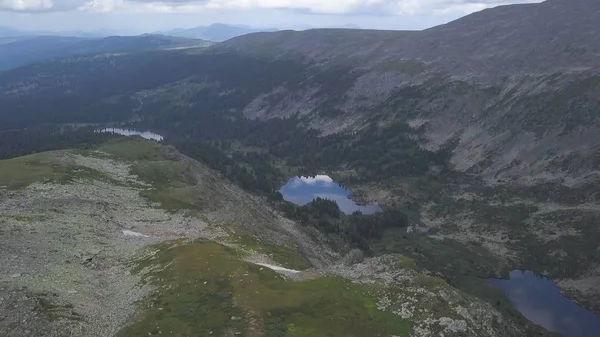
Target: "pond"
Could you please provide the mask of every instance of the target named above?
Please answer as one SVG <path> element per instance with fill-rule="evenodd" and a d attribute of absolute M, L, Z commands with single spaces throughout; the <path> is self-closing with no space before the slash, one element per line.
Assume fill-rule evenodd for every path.
<path fill-rule="evenodd" d="M 515 270 L 510 273 L 510 280 L 494 279 L 489 280 L 493 286 L 503 291 L 516 309 L 532 322 L 545 328 L 550 331 L 562 334 L 566 337 L 592 337 L 600 335 L 600 318 L 593 313 L 581 307 L 563 295 L 552 280 L 530 271 Z"/>
<path fill-rule="evenodd" d="M 348 197 L 351 191 L 336 183 L 328 175 L 318 175 L 313 177 L 297 177 L 290 179 L 286 185 L 281 188 L 279 192 L 282 194 L 284 199 L 299 205 L 304 205 L 319 197 L 324 199 L 328 199 L 336 202 L 343 213 L 347 214 L 351 214 L 356 211 L 360 211 L 364 214 L 371 214 L 379 211 L 378 205 L 358 205 Z"/>
<path fill-rule="evenodd" d="M 98 132 L 105 133 L 112 133 L 119 134 L 125 136 L 140 136 L 146 139 L 158 141 L 162 141 L 163 137 L 160 135 L 150 131 L 142 131 L 133 129 L 113 128 L 105 128 L 96 131 Z"/>

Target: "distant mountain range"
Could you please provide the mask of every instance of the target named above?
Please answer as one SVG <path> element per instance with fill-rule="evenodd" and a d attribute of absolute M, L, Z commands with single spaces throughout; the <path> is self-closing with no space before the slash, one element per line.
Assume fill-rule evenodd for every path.
<path fill-rule="evenodd" d="M 215 23 L 208 26 L 200 26 L 188 29 L 175 29 L 157 33 L 160 34 L 181 37 L 202 39 L 215 42 L 222 42 L 235 37 L 253 33 L 266 32 L 276 32 L 281 30 L 274 28 L 260 28 L 241 25 L 232 25 L 220 23 Z M 346 24 L 344 25 L 336 25 L 325 27 L 328 28 L 360 29 L 360 27 L 354 24 Z M 307 30 L 315 28 L 308 25 L 301 25 L 291 28 L 295 30 Z"/>
<path fill-rule="evenodd" d="M 195 39 L 200 39 L 215 42 L 221 42 L 235 37 L 252 33 L 265 32 L 275 32 L 280 30 L 276 28 L 260 28 L 243 25 L 236 25 L 219 23 L 215 23 L 207 26 L 199 26 L 186 29 L 178 28 L 165 31 L 159 31 L 151 33 L 153 35 L 163 35 Z M 123 34 L 115 31 L 84 31 L 76 30 L 55 32 L 57 31 L 26 31 L 0 26 L 0 44 L 4 44 L 7 41 L 14 41 L 18 39 L 29 38 L 36 36 L 68 37 L 87 38 L 99 38 L 122 35 Z M 333 28 L 360 29 L 360 27 L 354 24 L 345 24 L 343 25 L 333 25 L 321 28 Z M 307 30 L 316 28 L 308 25 L 298 25 L 291 27 L 294 30 Z"/>
<path fill-rule="evenodd" d="M 178 37 L 193 38 L 207 40 L 215 42 L 221 42 L 229 39 L 235 37 L 252 33 L 263 32 L 273 32 L 278 31 L 278 29 L 272 28 L 258 28 L 240 25 L 231 25 L 219 23 L 215 23 L 208 26 L 200 26 L 188 29 L 175 29 L 158 33 Z"/>
<path fill-rule="evenodd" d="M 20 31 L 5 27 L 0 26 L 0 38 L 5 37 L 15 36 L 23 34 Z"/>
<path fill-rule="evenodd" d="M 209 46 L 211 42 L 198 39 L 148 34 L 137 36 L 117 36 L 102 38 L 90 38 L 55 36 L 38 36 L 0 37 L 0 71 L 31 63 L 49 59 L 79 55 L 110 53 L 126 53 L 160 49 Z"/>
<path fill-rule="evenodd" d="M 9 37 L 13 38 L 15 37 L 48 36 L 78 37 L 93 38 L 98 38 L 110 36 L 119 35 L 116 31 L 81 31 L 77 30 L 65 31 L 40 31 L 36 30 L 30 31 L 21 30 L 5 27 L 0 26 L 0 39 Z"/>
<path fill-rule="evenodd" d="M 188 29 L 175 29 L 168 31 L 136 36 L 114 36 L 104 37 L 101 32 L 68 31 L 60 32 L 38 31 L 24 31 L 0 26 L 0 71 L 6 70 L 20 66 L 50 59 L 80 55 L 87 55 L 109 53 L 126 53 L 160 49 L 186 47 L 200 47 L 207 46 L 215 42 L 222 42 L 238 36 L 261 32 L 278 32 L 276 28 L 259 28 L 240 25 L 233 25 L 216 23 L 208 26 L 200 26 Z M 345 25 L 340 28 L 357 28 L 352 25 Z M 308 26 L 302 29 L 311 29 Z"/>

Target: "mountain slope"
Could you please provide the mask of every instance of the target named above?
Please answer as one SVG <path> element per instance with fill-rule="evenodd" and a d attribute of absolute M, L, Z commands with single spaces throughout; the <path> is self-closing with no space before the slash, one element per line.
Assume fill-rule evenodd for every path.
<path fill-rule="evenodd" d="M 41 36 L 23 37 L 11 42 L 0 44 L 0 70 L 4 70 L 27 64 L 49 59 L 76 55 L 110 53 L 127 53 L 169 48 L 198 46 L 207 45 L 206 41 L 182 38 L 178 38 L 156 35 L 144 35 L 140 36 L 117 36 L 98 39 L 52 36 Z"/>
<path fill-rule="evenodd" d="M 419 32 L 372 31 L 350 30 L 345 31 L 331 30 L 311 30 L 299 32 L 287 31 L 240 37 L 222 44 L 220 48 L 273 57 L 296 55 L 319 61 L 352 58 L 361 66 L 376 66 L 389 60 L 402 59 L 416 59 L 429 65 L 431 69 L 454 75 L 491 78 L 524 73 L 546 73 L 591 70 L 597 70 L 599 64 L 600 47 L 598 40 L 600 29 L 596 23 L 600 12 L 600 5 L 597 1 L 583 0 L 570 1 L 562 0 L 551 0 L 538 4 L 510 5 L 497 7 L 472 14 L 449 23 Z M 331 42 L 336 48 L 326 48 L 320 44 Z M 349 36 L 359 39 L 354 42 Z"/>
<path fill-rule="evenodd" d="M 492 305 L 462 293 L 436 277 L 428 276 L 409 259 L 398 255 L 383 256 L 350 266 L 343 264 L 320 233 L 285 219 L 262 200 L 225 181 L 215 172 L 167 147 L 149 141 L 116 139 L 92 149 L 48 152 L 0 161 L 0 203 L 2 287 L 0 333 L 9 336 L 137 336 L 157 334 L 229 336 L 239 334 L 251 336 L 288 335 L 305 336 L 422 336 L 444 332 L 445 336 L 520 336 L 523 331 L 546 335 L 517 316 L 504 318 Z M 297 269 L 277 274 L 275 265 Z M 412 299 L 409 305 L 403 302 L 407 297 Z"/>
<path fill-rule="evenodd" d="M 210 141 L 216 152 L 232 143 L 263 150 L 267 155 L 256 160 L 269 165 L 274 177 L 303 173 L 329 173 L 354 191 L 354 198 L 403 210 L 412 220 L 437 230 L 436 236 L 407 244 L 403 233 L 389 231 L 367 245 L 375 253 L 403 253 L 463 290 L 474 291 L 473 281 L 500 275 L 513 268 L 532 269 L 555 279 L 567 294 L 600 313 L 598 250 L 600 127 L 600 85 L 597 30 L 600 19 L 599 2 L 555 0 L 539 4 L 500 7 L 476 13 L 446 25 L 421 32 L 330 30 L 246 34 L 207 49 L 156 51 L 133 55 L 108 55 L 47 62 L 0 73 L 0 105 L 10 108 L 0 113 L 0 128 L 8 130 L 48 123 L 132 123 L 164 133 L 166 140 L 193 150 Z M 241 150 L 215 159 L 212 164 L 253 157 Z M 449 254 L 439 252 L 439 238 L 455 243 Z M 267 180 L 251 167 L 241 176 Z M 269 189 L 282 181 L 269 182 Z"/>

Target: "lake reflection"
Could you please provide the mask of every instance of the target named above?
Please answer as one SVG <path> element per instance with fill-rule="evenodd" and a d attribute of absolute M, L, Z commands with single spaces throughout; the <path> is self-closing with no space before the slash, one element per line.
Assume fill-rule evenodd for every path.
<path fill-rule="evenodd" d="M 122 135 L 127 136 L 136 136 L 134 135 L 140 136 L 146 139 L 158 141 L 163 141 L 163 137 L 160 135 L 150 131 L 141 131 L 133 129 L 113 128 L 103 128 L 105 129 L 98 130 L 98 132 L 107 133 L 113 133 Z"/>
<path fill-rule="evenodd" d="M 522 271 L 518 270 L 510 273 L 510 280 L 490 279 L 492 285 L 502 290 L 513 304 L 515 308 L 531 321 L 551 331 L 559 333 L 567 337 L 593 337 L 600 336 L 600 317 L 581 307 L 561 294 L 558 288 L 553 281 L 529 271 Z"/>
<path fill-rule="evenodd" d="M 350 214 L 356 211 L 360 211 L 364 214 L 371 214 L 379 210 L 378 205 L 358 205 L 347 197 L 350 195 L 350 191 L 333 182 L 333 181 L 328 175 L 318 175 L 314 177 L 296 177 L 289 180 L 287 184 L 280 189 L 280 192 L 283 196 L 285 200 L 292 202 L 298 205 L 305 205 L 318 197 L 335 201 L 338 205 L 341 211 L 346 214 Z"/>

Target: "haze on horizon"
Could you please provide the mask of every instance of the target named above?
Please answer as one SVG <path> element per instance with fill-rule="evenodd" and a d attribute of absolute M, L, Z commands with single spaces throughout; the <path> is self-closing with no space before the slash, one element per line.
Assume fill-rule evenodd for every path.
<path fill-rule="evenodd" d="M 108 32 L 114 34 L 136 34 L 182 28 L 188 28 L 215 23 L 240 24 L 256 27 L 284 29 L 300 29 L 320 27 L 331 27 L 351 25 L 363 28 L 380 29 L 419 30 L 445 23 L 476 11 L 500 5 L 542 2 L 538 0 L 328 0 L 166 0 L 162 1 L 150 0 L 0 0 L 0 26 L 25 31 L 37 31 L 56 32 L 67 31 Z"/>

